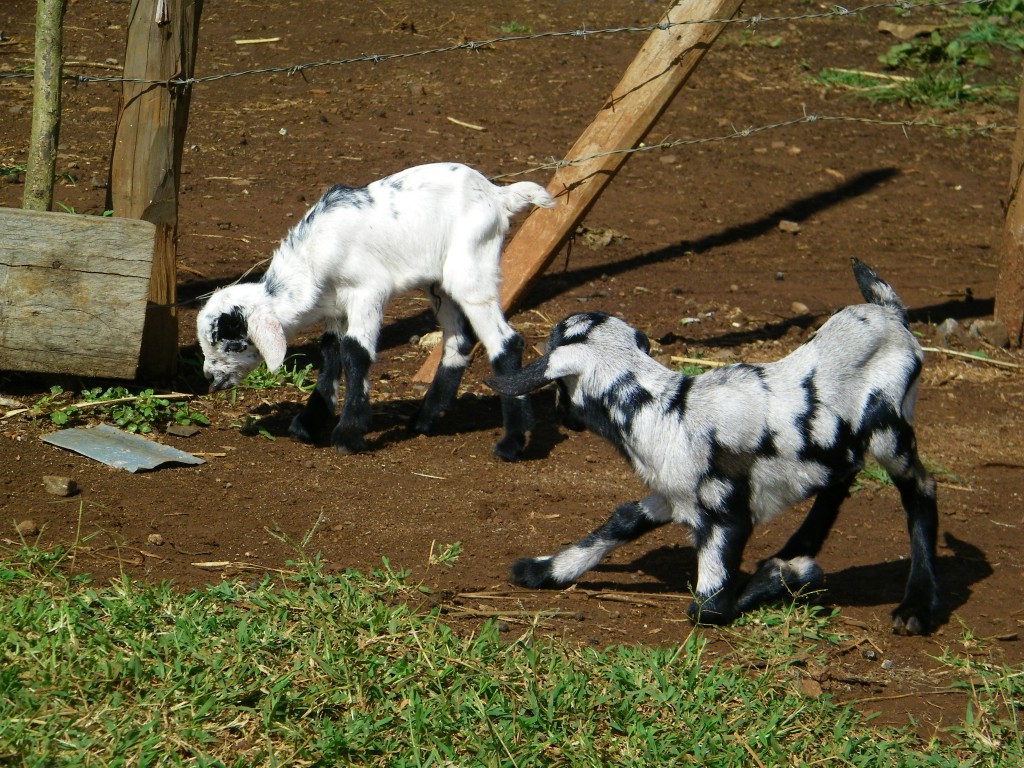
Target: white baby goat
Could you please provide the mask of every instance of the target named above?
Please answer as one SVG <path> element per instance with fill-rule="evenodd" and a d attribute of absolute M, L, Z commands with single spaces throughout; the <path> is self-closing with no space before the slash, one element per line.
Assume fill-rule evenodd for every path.
<path fill-rule="evenodd" d="M 344 403 L 330 442 L 340 452 L 362 451 L 371 419 L 368 371 L 374 357 L 387 301 L 396 293 L 415 288 L 426 289 L 442 329 L 443 356 L 440 367 L 411 426 L 416 432 L 427 433 L 453 402 L 476 339 L 484 345 L 495 374 L 507 374 L 520 368 L 523 342 L 506 321 L 499 306 L 500 253 L 511 215 L 531 204 L 550 208 L 555 202 L 540 185 L 527 181 L 499 187 L 471 168 L 453 162 L 413 167 L 356 189 L 338 185 L 329 189 L 280 243 L 262 282 L 231 285 L 214 293 L 197 318 L 197 335 L 205 357 L 204 372 L 212 391 L 235 386 L 264 359 L 272 371 L 284 362 L 288 339 L 317 322 L 324 322 L 322 345 L 323 364 L 315 388 L 303 411 L 294 418 L 289 433 L 298 440 L 311 443 L 335 414 L 340 376 L 345 380 Z M 497 457 L 511 461 L 520 457 L 533 419 L 527 398 L 502 397 L 504 435 L 494 448 Z"/>
<path fill-rule="evenodd" d="M 919 461 L 911 420 L 924 354 L 907 325 L 906 309 L 898 297 L 869 267 L 854 258 L 853 270 L 862 293 L 870 303 L 848 307 L 830 318 L 809 342 L 774 364 L 729 366 L 694 377 L 672 372 L 650 358 L 647 336 L 616 318 L 596 312 L 571 315 L 553 328 L 544 357 L 519 371 L 487 381 L 504 396 L 522 395 L 555 380 L 558 385 L 558 408 L 569 427 L 588 428 L 614 443 L 653 492 L 644 499 L 619 506 L 607 521 L 583 539 L 553 556 L 521 559 L 512 567 L 512 582 L 533 588 L 562 586 L 576 580 L 613 549 L 671 521 L 689 526 L 698 557 L 698 579 L 688 614 L 699 623 L 727 623 L 752 606 L 819 586 L 824 576 L 814 561 L 867 454 L 873 456 L 891 477 L 901 495 L 910 534 L 911 563 L 904 599 L 892 613 L 895 633 L 924 634 L 932 628 L 939 602 L 935 568 L 937 517 L 934 480 Z M 742 553 L 755 524 L 810 496 L 817 496 L 803 524 L 778 553 L 762 563 L 744 587 L 739 580 Z"/>

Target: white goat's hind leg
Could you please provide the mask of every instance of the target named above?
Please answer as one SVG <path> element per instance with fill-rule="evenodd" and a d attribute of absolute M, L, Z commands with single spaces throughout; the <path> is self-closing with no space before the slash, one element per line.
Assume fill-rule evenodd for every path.
<path fill-rule="evenodd" d="M 671 508 L 665 499 L 656 492 L 644 499 L 620 505 L 604 523 L 587 536 L 553 556 L 520 559 L 512 566 L 510 578 L 513 583 L 530 588 L 557 588 L 571 583 L 599 563 L 602 558 L 612 550 L 637 538 L 671 521 Z"/>
<path fill-rule="evenodd" d="M 472 349 L 476 339 L 465 315 L 452 299 L 437 286 L 431 286 L 430 295 L 435 314 L 442 329 L 442 359 L 418 412 L 410 423 L 411 430 L 423 434 L 428 434 L 441 416 L 450 409 L 455 400 L 464 372 L 471 358 Z"/>
<path fill-rule="evenodd" d="M 461 302 L 460 306 L 475 333 L 487 351 L 492 370 L 497 377 L 517 372 L 521 367 L 524 342 L 506 321 L 496 298 L 480 304 Z M 517 396 L 501 395 L 504 435 L 494 447 L 494 454 L 505 461 L 515 461 L 520 457 L 526 443 L 526 435 L 533 425 L 533 412 L 527 395 Z"/>

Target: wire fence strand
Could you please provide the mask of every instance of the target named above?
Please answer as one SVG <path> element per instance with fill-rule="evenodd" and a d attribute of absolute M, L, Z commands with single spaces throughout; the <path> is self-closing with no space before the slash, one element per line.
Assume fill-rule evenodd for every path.
<path fill-rule="evenodd" d="M 230 79 L 250 76 L 283 74 L 295 75 L 319 68 L 348 66 L 367 63 L 377 65 L 426 56 L 432 56 L 464 51 L 479 51 L 507 44 L 570 38 L 581 39 L 605 35 L 647 33 L 669 30 L 681 26 L 710 24 L 721 25 L 736 25 L 754 29 L 765 26 L 802 21 L 848 18 L 886 9 L 908 12 L 914 10 L 989 5 L 995 0 L 932 0 L 925 2 L 912 2 L 908 0 L 891 0 L 847 8 L 837 4 L 824 11 L 794 15 L 776 16 L 760 15 L 724 18 L 714 18 L 673 22 L 662 21 L 654 24 L 593 29 L 584 28 L 504 36 L 406 52 L 372 54 L 279 66 L 272 66 L 186 78 L 174 78 L 167 80 L 140 79 L 111 76 L 64 73 L 63 79 L 80 84 L 99 83 L 126 83 L 150 85 L 164 85 L 170 88 L 178 89 Z M 32 79 L 32 72 L 0 72 L 0 79 Z"/>

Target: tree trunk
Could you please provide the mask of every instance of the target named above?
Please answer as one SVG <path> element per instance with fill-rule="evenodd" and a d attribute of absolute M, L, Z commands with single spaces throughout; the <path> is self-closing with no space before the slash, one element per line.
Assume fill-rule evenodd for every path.
<path fill-rule="evenodd" d="M 67 0 L 37 0 L 35 43 L 33 104 L 31 133 L 23 199 L 23 208 L 32 210 L 49 211 L 53 202 L 53 188 L 60 126 L 61 94 L 61 81 L 63 64 L 62 45 L 62 26 Z"/>
<path fill-rule="evenodd" d="M 1012 155 L 1008 197 L 1003 232 L 999 249 L 1000 267 L 995 296 L 995 318 L 1007 327 L 1011 347 L 1020 347 L 1024 338 L 1024 76 L 1022 74 L 1016 138 Z"/>

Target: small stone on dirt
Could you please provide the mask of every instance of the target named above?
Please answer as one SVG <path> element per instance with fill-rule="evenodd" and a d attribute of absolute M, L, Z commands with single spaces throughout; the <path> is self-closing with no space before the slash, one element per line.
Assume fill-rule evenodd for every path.
<path fill-rule="evenodd" d="M 166 434 L 185 438 L 192 437 L 200 431 L 198 427 L 191 425 L 171 424 L 166 427 Z"/>
<path fill-rule="evenodd" d="M 788 220 L 780 220 L 778 224 L 778 229 L 782 232 L 795 234 L 801 231 L 801 225 L 796 222 Z"/>
<path fill-rule="evenodd" d="M 160 546 L 164 544 L 164 539 L 161 534 L 157 533 L 152 533 L 147 536 L 147 544 L 154 546 Z"/>
<path fill-rule="evenodd" d="M 35 537 L 40 533 L 40 529 L 33 519 L 26 519 L 17 523 L 15 527 L 19 536 L 26 537 Z"/>
<path fill-rule="evenodd" d="M 964 342 L 965 331 L 955 318 L 947 318 L 935 328 L 938 335 L 938 341 L 940 345 L 945 347 L 958 346 L 962 346 Z"/>
<path fill-rule="evenodd" d="M 998 348 L 1004 348 L 1009 346 L 1009 334 L 1005 325 L 1001 322 L 997 320 L 975 320 L 970 326 L 969 331 L 971 335 L 980 338 L 989 344 Z"/>
<path fill-rule="evenodd" d="M 791 305 L 791 310 L 795 315 L 800 316 L 806 315 L 810 314 L 809 308 L 801 302 L 795 301 Z"/>
<path fill-rule="evenodd" d="M 48 475 L 43 477 L 43 486 L 47 493 L 58 496 L 65 497 L 71 496 L 78 492 L 78 488 L 75 480 L 65 477 Z"/>

